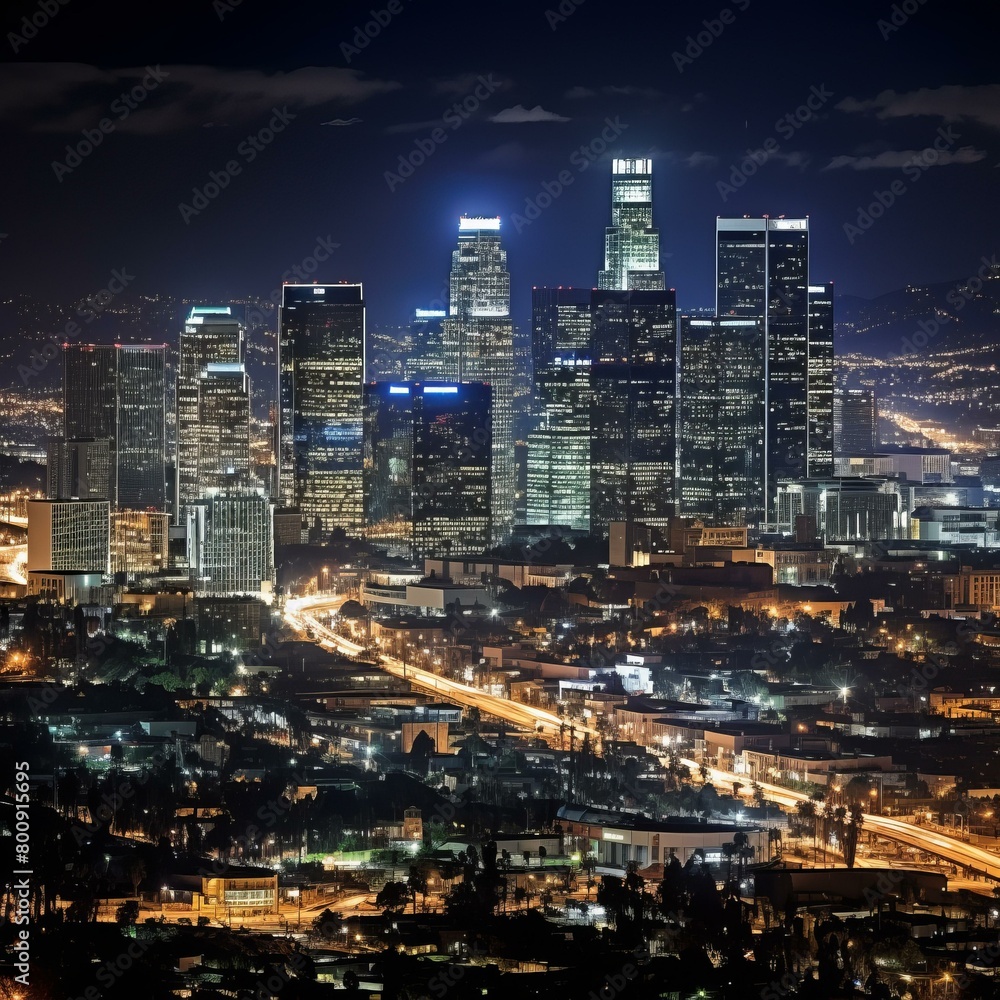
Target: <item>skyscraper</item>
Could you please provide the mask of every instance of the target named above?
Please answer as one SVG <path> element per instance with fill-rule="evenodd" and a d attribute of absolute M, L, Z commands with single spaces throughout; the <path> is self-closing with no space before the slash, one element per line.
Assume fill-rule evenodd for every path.
<path fill-rule="evenodd" d="M 118 366 L 118 417 L 115 443 L 117 474 L 117 504 L 119 508 L 166 510 L 165 372 L 166 346 L 119 346 L 117 350 Z"/>
<path fill-rule="evenodd" d="M 315 285 L 284 284 L 279 319 L 279 470 L 282 504 L 301 509 L 312 540 L 323 540 L 337 527 L 353 533 L 362 528 L 362 393 L 365 369 L 365 305 L 361 284 Z"/>
<path fill-rule="evenodd" d="M 526 520 L 528 525 L 557 525 L 584 531 L 590 531 L 591 448 L 590 444 L 591 364 L 589 359 L 569 356 L 556 358 L 535 375 L 535 397 L 538 410 L 536 427 L 528 434 Z"/>
<path fill-rule="evenodd" d="M 807 478 L 827 478 L 833 476 L 834 354 L 834 329 L 833 282 L 809 286 L 808 409 Z"/>
<path fill-rule="evenodd" d="M 652 202 L 652 159 L 613 159 L 612 166 L 612 225 L 605 230 L 604 268 L 598 275 L 598 288 L 604 290 L 662 290 L 665 286 L 664 275 L 659 266 L 659 230 L 653 227 Z"/>
<path fill-rule="evenodd" d="M 590 288 L 533 288 L 532 309 L 533 413 L 527 442 L 526 523 L 537 525 L 558 525 L 585 531 L 590 529 L 590 428 L 592 313 Z"/>
<path fill-rule="evenodd" d="M 241 364 L 244 360 L 245 342 L 243 325 L 232 316 L 230 307 L 192 307 L 181 334 L 176 385 L 177 458 L 176 467 L 176 516 L 180 516 L 180 507 L 204 494 L 198 481 L 199 451 L 201 445 L 201 433 L 199 429 L 199 393 L 201 376 L 209 364 Z"/>
<path fill-rule="evenodd" d="M 681 319 L 680 442 L 680 513 L 719 526 L 755 526 L 763 520 L 766 496 L 763 457 L 765 429 L 762 322 L 754 319 L 694 319 L 686 317 Z"/>
<path fill-rule="evenodd" d="M 858 389 L 838 389 L 834 398 L 833 418 L 835 453 L 839 455 L 869 455 L 878 450 L 877 415 L 876 399 L 874 390 L 869 388 Z"/>
<path fill-rule="evenodd" d="M 591 530 L 607 533 L 611 521 L 630 520 L 665 529 L 676 510 L 677 446 L 677 395 L 678 351 L 675 294 L 672 290 L 593 291 L 593 362 L 591 366 Z"/>
<path fill-rule="evenodd" d="M 113 506 L 125 509 L 165 509 L 166 496 L 165 439 L 165 345 L 68 345 L 64 346 L 64 437 L 67 441 L 90 438 L 107 440 L 111 458 L 110 497 Z"/>
<path fill-rule="evenodd" d="M 514 520 L 515 482 L 513 425 L 513 389 L 514 367 L 513 325 L 510 315 L 510 282 L 506 253 L 501 244 L 499 218 L 462 217 L 459 222 L 458 248 L 453 252 L 449 286 L 449 314 L 443 324 L 444 377 L 453 382 L 485 382 L 492 386 L 492 521 L 493 543 L 499 543 L 509 535 Z"/>
<path fill-rule="evenodd" d="M 491 386 L 481 383 L 433 383 L 371 383 L 365 389 L 365 445 L 364 468 L 366 531 L 369 538 L 395 555 L 416 559 L 479 554 L 491 544 L 492 457 L 491 438 Z"/>
<path fill-rule="evenodd" d="M 777 484 L 804 478 L 813 470 L 829 469 L 830 458 L 829 428 L 832 411 L 832 297 L 828 286 L 815 286 L 816 292 L 810 293 L 808 254 L 809 246 L 809 219 L 717 219 L 717 316 L 761 319 L 764 331 L 764 385 L 767 420 L 764 453 L 765 472 L 768 494 L 766 520 L 774 521 Z"/>
<path fill-rule="evenodd" d="M 202 372 L 198 381 L 196 482 L 199 496 L 203 496 L 211 489 L 249 488 L 251 484 L 250 433 L 250 384 L 244 365 L 239 363 L 216 364 L 210 362 Z"/>
<path fill-rule="evenodd" d="M 248 495 L 229 496 L 218 494 L 194 502 L 186 507 L 187 535 L 187 557 L 193 584 L 197 592 L 203 594 L 272 594 L 275 580 L 273 533 L 273 503 L 268 497 Z"/>

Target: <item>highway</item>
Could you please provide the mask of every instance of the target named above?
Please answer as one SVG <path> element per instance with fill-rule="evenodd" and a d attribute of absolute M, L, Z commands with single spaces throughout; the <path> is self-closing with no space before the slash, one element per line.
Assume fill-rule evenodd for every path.
<path fill-rule="evenodd" d="M 1000 881 L 1000 857 L 978 847 L 903 820 L 866 813 L 863 830 L 918 849 L 954 864 Z M 757 782 L 772 801 L 793 808 L 800 802 L 808 800 L 809 795 L 765 782 Z M 708 767 L 709 779 L 731 785 L 735 781 L 747 786 L 749 780 L 747 776 Z M 697 771 L 700 766 L 697 762 L 683 758 L 681 762 Z"/>
<path fill-rule="evenodd" d="M 482 714 L 500 718 L 522 728 L 535 731 L 546 738 L 561 738 L 560 730 L 568 731 L 568 724 L 551 712 L 486 693 L 473 687 L 407 664 L 396 658 L 381 653 L 378 658 L 383 669 L 422 690 L 465 707 L 477 707 Z M 290 599 L 286 605 L 285 618 L 292 625 L 307 632 L 312 631 L 322 645 L 336 648 L 348 655 L 359 655 L 365 652 L 364 646 L 342 637 L 320 621 L 319 616 L 336 610 L 346 601 L 345 597 L 319 596 L 315 598 Z M 578 721 L 573 723 L 574 732 L 579 737 L 589 735 L 593 738 L 598 736 L 597 730 Z"/>

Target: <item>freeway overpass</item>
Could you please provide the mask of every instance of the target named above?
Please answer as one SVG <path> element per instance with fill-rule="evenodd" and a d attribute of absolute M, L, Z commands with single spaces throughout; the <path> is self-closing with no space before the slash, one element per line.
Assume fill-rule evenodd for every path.
<path fill-rule="evenodd" d="M 556 715 L 545 710 L 492 695 L 470 686 L 406 664 L 397 658 L 380 653 L 379 659 L 382 667 L 387 672 L 403 679 L 417 689 L 467 708 L 476 707 L 481 713 L 503 719 L 519 727 L 537 732 L 545 738 L 559 737 L 569 726 Z M 295 627 L 314 633 L 322 645 L 335 648 L 348 655 L 360 655 L 365 652 L 365 647 L 339 635 L 320 621 L 319 615 L 333 611 L 341 607 L 346 597 L 322 597 L 293 599 L 286 603 L 285 619 Z M 590 735 L 592 739 L 598 736 L 597 730 L 578 722 L 573 726 L 576 736 Z"/>
<path fill-rule="evenodd" d="M 929 829 L 898 819 L 866 813 L 864 820 L 864 830 L 915 848 L 977 873 L 1000 881 L 1000 857 L 983 849 Z M 772 801 L 793 808 L 810 797 L 803 793 L 765 782 L 757 782 Z M 731 785 L 734 781 L 746 785 L 748 780 L 746 776 L 708 766 L 708 773 L 711 780 Z M 682 763 L 697 770 L 700 766 L 696 761 L 682 758 Z"/>

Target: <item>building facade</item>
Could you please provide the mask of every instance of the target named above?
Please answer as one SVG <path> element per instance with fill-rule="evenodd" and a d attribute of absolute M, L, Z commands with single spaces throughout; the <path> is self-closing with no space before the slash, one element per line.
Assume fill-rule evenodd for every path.
<path fill-rule="evenodd" d="M 597 287 L 603 290 L 661 290 L 665 287 L 664 274 L 659 268 L 659 231 L 653 225 L 652 200 L 652 159 L 621 158 L 612 160 L 612 225 L 605 230 L 604 249 L 604 268 L 599 272 Z"/>
<path fill-rule="evenodd" d="M 414 559 L 479 554 L 491 546 L 492 528 L 493 450 L 491 446 L 491 386 L 481 383 L 433 383 L 374 383 L 366 387 L 364 481 L 366 528 L 368 537 L 387 547 L 390 553 Z"/>
<path fill-rule="evenodd" d="M 362 393 L 365 369 L 365 303 L 361 284 L 315 285 L 286 284 L 282 289 L 282 302 L 279 315 L 279 481 L 282 503 L 301 510 L 311 540 L 323 540 L 337 527 L 353 533 L 362 528 Z"/>
<path fill-rule="evenodd" d="M 665 529 L 676 511 L 678 342 L 674 290 L 656 291 L 593 291 L 592 305 L 594 320 L 593 361 L 591 367 L 591 530 L 606 534 L 611 521 L 630 520 Z"/>
<path fill-rule="evenodd" d="M 450 382 L 486 382 L 492 387 L 492 523 L 493 541 L 498 544 L 509 536 L 514 520 L 516 479 L 515 474 L 513 423 L 514 342 L 510 305 L 510 281 L 506 251 L 502 247 L 499 218 L 462 217 L 459 222 L 458 248 L 453 252 L 449 284 L 449 310 L 442 328 L 444 376 Z"/>
<path fill-rule="evenodd" d="M 768 491 L 767 520 L 774 521 L 777 484 L 807 478 L 810 468 L 829 476 L 832 459 L 832 286 L 809 285 L 809 219 L 762 218 L 717 219 L 717 317 L 754 318 L 764 323 L 764 404 L 768 415 L 764 450 L 765 478 Z"/>
<path fill-rule="evenodd" d="M 269 498 L 262 496 L 219 494 L 195 501 L 186 507 L 187 539 L 187 558 L 192 584 L 198 594 L 237 595 L 261 595 L 268 599 L 273 595 L 275 576 L 272 518 L 273 504 Z"/>
<path fill-rule="evenodd" d="M 176 384 L 177 457 L 176 462 L 176 514 L 182 506 L 197 499 L 205 492 L 199 480 L 202 415 L 200 411 L 201 379 L 209 365 L 241 365 L 245 359 L 245 338 L 243 325 L 233 316 L 230 306 L 192 307 L 181 333 Z"/>
<path fill-rule="evenodd" d="M 66 344 L 63 349 L 64 369 L 63 391 L 65 440 L 100 439 L 107 441 L 110 455 L 110 502 L 119 508 L 164 510 L 166 505 L 166 478 L 165 345 L 100 345 Z"/>
<path fill-rule="evenodd" d="M 762 322 L 751 318 L 694 319 L 686 317 L 681 319 L 680 442 L 680 511 L 683 516 L 695 517 L 710 525 L 755 526 L 765 518 L 766 494 L 763 457 L 765 429 Z"/>
<path fill-rule="evenodd" d="M 109 566 L 109 540 L 110 506 L 108 501 L 69 500 L 65 501 L 44 499 L 28 501 L 27 552 L 26 571 L 55 571 L 107 575 Z"/>

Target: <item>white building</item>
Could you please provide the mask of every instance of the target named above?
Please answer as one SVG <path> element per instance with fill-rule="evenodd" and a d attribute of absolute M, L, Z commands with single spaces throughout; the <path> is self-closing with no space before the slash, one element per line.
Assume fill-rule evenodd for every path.
<path fill-rule="evenodd" d="M 273 503 L 268 497 L 251 495 L 233 496 L 215 495 L 196 501 L 189 506 L 187 513 L 187 554 L 193 585 L 199 594 L 259 595 L 269 598 L 274 592 L 275 571 L 272 521 Z"/>

